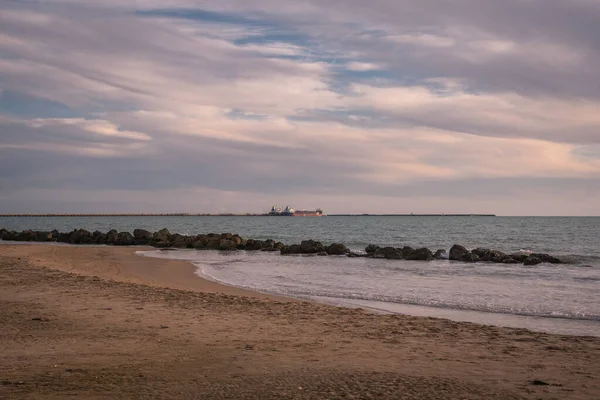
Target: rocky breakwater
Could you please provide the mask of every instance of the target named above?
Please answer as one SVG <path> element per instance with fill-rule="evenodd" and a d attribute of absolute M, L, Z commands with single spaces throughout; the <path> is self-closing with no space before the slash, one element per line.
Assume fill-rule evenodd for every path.
<path fill-rule="evenodd" d="M 105 233 L 99 231 L 91 232 L 84 229 L 77 229 L 66 233 L 55 230 L 51 231 L 37 231 L 27 230 L 20 232 L 0 229 L 0 240 L 9 241 L 32 242 L 56 242 L 80 245 L 147 246 L 158 248 L 184 248 L 202 250 L 252 250 L 279 251 L 283 247 L 282 243 L 271 240 L 246 240 L 238 235 L 229 233 L 190 235 L 173 234 L 167 229 L 162 229 L 156 232 L 139 229 L 134 230 L 133 234 L 129 232 L 120 232 L 116 230 L 111 230 Z"/>
<path fill-rule="evenodd" d="M 471 251 L 460 245 L 454 245 L 448 253 L 443 249 L 437 250 L 435 253 L 426 248 L 415 249 L 408 246 L 402 248 L 386 247 L 381 247 L 374 245 L 370 245 L 365 248 L 368 257 L 387 259 L 410 260 L 417 260 L 428 261 L 438 259 L 446 259 L 468 263 L 485 262 L 493 263 L 512 264 L 537 265 L 543 263 L 562 264 L 561 260 L 548 254 L 536 253 L 527 254 L 521 253 L 508 254 L 500 251 L 484 248 L 477 248 Z"/>
<path fill-rule="evenodd" d="M 27 230 L 19 232 L 0 229 L 0 240 L 28 242 L 59 242 L 84 245 L 147 246 L 158 248 L 184 248 L 200 250 L 217 250 L 228 251 L 241 250 L 279 252 L 283 255 L 305 255 L 363 257 L 394 260 L 425 261 L 440 259 L 470 263 L 483 262 L 511 264 L 537 265 L 543 263 L 561 264 L 561 260 L 547 254 L 537 253 L 527 254 L 523 253 L 507 254 L 496 250 L 481 248 L 470 250 L 460 245 L 453 245 L 448 254 L 444 248 L 434 252 L 427 248 L 414 248 L 406 246 L 400 248 L 371 245 L 367 246 L 364 253 L 355 253 L 343 244 L 335 243 L 329 245 L 313 240 L 306 240 L 298 244 L 287 245 L 273 240 L 262 240 L 246 239 L 232 233 L 189 235 L 173 234 L 166 228 L 155 232 L 139 229 L 134 230 L 133 233 L 111 230 L 105 233 L 98 231 L 90 232 L 84 229 L 77 229 L 67 233 L 56 231 L 39 231 Z"/>

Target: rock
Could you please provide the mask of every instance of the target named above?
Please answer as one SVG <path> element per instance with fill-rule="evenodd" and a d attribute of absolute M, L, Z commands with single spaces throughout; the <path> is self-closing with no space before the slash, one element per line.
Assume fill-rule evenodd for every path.
<path fill-rule="evenodd" d="M 503 262 L 501 263 L 506 264 L 520 264 L 521 262 L 509 256 L 501 261 Z"/>
<path fill-rule="evenodd" d="M 329 246 L 326 247 L 325 250 L 329 255 L 345 255 L 349 253 L 350 253 L 350 251 L 345 245 L 337 243 L 334 243 Z"/>
<path fill-rule="evenodd" d="M 462 261 L 464 257 L 470 253 L 464 246 L 458 245 L 455 244 L 450 250 L 449 255 L 449 259 L 452 260 L 458 261 Z"/>
<path fill-rule="evenodd" d="M 506 254 L 496 250 L 494 250 L 479 248 L 472 251 L 472 253 L 478 256 L 481 260 L 481 261 L 498 263 L 502 263 L 504 259 L 511 258 Z"/>
<path fill-rule="evenodd" d="M 537 253 L 533 253 L 535 254 L 531 254 L 531 256 L 537 257 L 545 263 L 560 264 L 563 262 L 559 259 L 555 257 L 551 256 L 547 254 Z"/>
<path fill-rule="evenodd" d="M 450 260 L 466 262 L 476 262 L 480 260 L 479 256 L 467 250 L 464 246 L 459 245 L 455 245 L 450 249 L 449 258 Z"/>
<path fill-rule="evenodd" d="M 380 246 L 374 245 L 370 244 L 372 245 L 368 245 L 365 249 L 365 252 L 370 255 L 374 255 L 376 252 L 376 251 L 380 249 Z"/>
<path fill-rule="evenodd" d="M 447 257 L 447 253 L 445 249 L 438 249 L 434 254 L 434 259 L 446 259 Z"/>
<path fill-rule="evenodd" d="M 236 245 L 234 241 L 229 239 L 221 239 L 221 240 L 218 246 L 218 250 L 225 251 L 229 251 L 236 250 Z"/>
<path fill-rule="evenodd" d="M 69 235 L 69 243 L 74 244 L 90 244 L 94 243 L 94 239 L 91 232 L 88 231 L 84 229 L 73 230 Z"/>
<path fill-rule="evenodd" d="M 172 242 L 171 246 L 175 248 L 186 248 L 189 240 L 190 239 L 186 236 L 178 234 L 174 234 L 173 236 L 172 234 Z"/>
<path fill-rule="evenodd" d="M 3 228 L 1 229 L 0 230 L 0 240 L 5 240 L 6 236 L 7 238 L 9 234 L 9 231 Z"/>
<path fill-rule="evenodd" d="M 121 232 L 119 233 L 118 233 L 116 241 L 115 240 L 114 245 L 121 246 L 128 246 L 133 245 L 134 241 L 134 236 L 130 235 L 132 234 L 128 232 Z"/>
<path fill-rule="evenodd" d="M 396 249 L 402 254 L 403 258 L 407 258 L 411 256 L 415 251 L 415 249 L 409 246 L 404 246 L 404 247 L 400 249 Z"/>
<path fill-rule="evenodd" d="M 284 246 L 280 251 L 282 255 L 291 254 L 302 254 L 302 250 L 303 252 L 301 245 L 296 244 L 292 244 L 294 245 Z"/>
<path fill-rule="evenodd" d="M 528 257 L 523 261 L 524 265 L 528 266 L 532 266 L 537 265 L 543 263 L 543 261 L 539 258 L 533 255 L 531 255 Z"/>
<path fill-rule="evenodd" d="M 264 243 L 261 241 L 260 240 L 248 239 L 246 242 L 246 250 L 253 251 L 261 250 L 264 246 Z"/>
<path fill-rule="evenodd" d="M 509 256 L 521 263 L 523 263 L 529 256 L 529 254 L 523 253 L 514 253 Z"/>
<path fill-rule="evenodd" d="M 301 245 L 302 253 L 305 254 L 316 254 L 325 251 L 324 245 L 321 243 L 317 241 L 311 240 L 306 240 L 301 242 L 300 247 Z"/>
<path fill-rule="evenodd" d="M 107 235 L 98 230 L 97 230 L 92 233 L 93 242 L 96 244 L 105 244 Z"/>
<path fill-rule="evenodd" d="M 326 256 L 330 255 L 325 251 L 323 251 L 315 254 L 318 256 Z"/>
<path fill-rule="evenodd" d="M 134 244 L 137 245 L 146 245 L 150 243 L 150 242 L 153 238 L 153 233 L 147 230 L 141 229 L 135 229 L 133 233 L 134 239 Z"/>
<path fill-rule="evenodd" d="M 400 259 L 404 258 L 402 252 L 392 247 L 384 247 L 386 248 L 381 248 L 376 251 L 373 256 L 375 258 L 396 259 Z"/>
<path fill-rule="evenodd" d="M 157 242 L 171 242 L 172 240 L 172 236 L 168 229 L 164 228 L 154 233 L 152 239 Z"/>
<path fill-rule="evenodd" d="M 414 260 L 427 261 L 435 259 L 433 254 L 429 249 L 425 248 L 421 248 L 419 249 L 414 250 L 405 258 L 408 260 Z"/>
<path fill-rule="evenodd" d="M 479 257 L 483 259 L 491 250 L 486 248 L 477 248 L 471 251 L 471 252 Z"/>
<path fill-rule="evenodd" d="M 53 237 L 52 233 L 51 232 L 39 231 L 34 233 L 36 233 L 36 236 L 35 241 L 38 242 L 45 242 L 52 241 Z"/>
<path fill-rule="evenodd" d="M 105 243 L 108 245 L 114 245 L 118 240 L 118 231 L 114 229 L 113 229 L 106 233 L 106 239 Z"/>
<path fill-rule="evenodd" d="M 31 230 L 25 230 L 17 234 L 17 241 L 25 241 L 27 242 L 32 241 L 36 241 L 37 235 L 37 233 Z"/>

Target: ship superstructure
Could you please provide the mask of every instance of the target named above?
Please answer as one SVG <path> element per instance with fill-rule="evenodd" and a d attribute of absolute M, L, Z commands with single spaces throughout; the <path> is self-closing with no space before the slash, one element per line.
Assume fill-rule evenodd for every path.
<path fill-rule="evenodd" d="M 269 214 L 271 216 L 323 216 L 324 214 L 322 209 L 318 208 L 315 210 L 297 210 L 291 207 L 292 206 L 287 206 L 283 209 L 277 206 L 273 206 Z"/>

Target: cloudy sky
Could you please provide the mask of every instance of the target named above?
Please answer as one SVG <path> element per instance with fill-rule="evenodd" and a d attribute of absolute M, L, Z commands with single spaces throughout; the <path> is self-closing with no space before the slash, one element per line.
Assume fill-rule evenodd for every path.
<path fill-rule="evenodd" d="M 239 0 L 214 1 L 168 0 L 4 0 L 0 2 L 0 212 L 264 212 L 274 203 L 305 208 L 323 207 L 329 213 L 425 213 L 429 212 L 494 213 L 501 215 L 600 215 L 600 3 L 596 0 L 333 0 L 329 1 Z"/>

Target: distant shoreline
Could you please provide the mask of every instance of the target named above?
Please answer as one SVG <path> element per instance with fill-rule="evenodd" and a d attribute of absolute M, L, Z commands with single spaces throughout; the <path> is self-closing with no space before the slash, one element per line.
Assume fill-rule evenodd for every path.
<path fill-rule="evenodd" d="M 122 213 L 114 214 L 110 213 L 104 214 L 87 214 L 82 214 L 0 214 L 0 218 L 5 217 L 184 217 L 188 216 L 197 217 L 225 217 L 229 216 L 242 217 L 264 217 L 271 216 L 267 213 L 222 213 L 218 214 L 204 213 L 166 213 L 162 214 L 158 213 Z M 327 214 L 326 216 L 334 217 L 345 216 L 357 217 L 368 216 L 395 216 L 408 217 L 412 216 L 417 217 L 441 216 L 462 217 L 496 217 L 496 214 Z"/>

